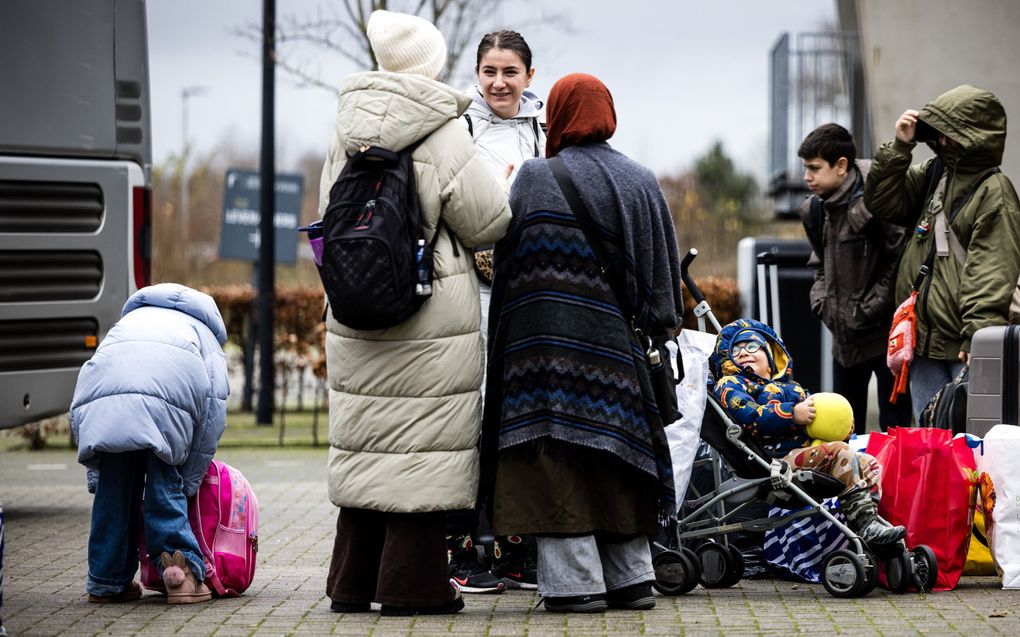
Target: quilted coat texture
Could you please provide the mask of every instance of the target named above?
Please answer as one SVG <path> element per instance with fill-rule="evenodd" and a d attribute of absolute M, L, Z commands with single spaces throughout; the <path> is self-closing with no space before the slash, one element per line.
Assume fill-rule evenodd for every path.
<path fill-rule="evenodd" d="M 94 493 L 101 452 L 115 453 L 150 449 L 165 463 L 179 467 L 187 495 L 195 494 L 214 454 L 226 423 L 226 399 L 229 392 L 225 357 L 222 346 L 227 337 L 224 323 L 212 297 L 179 284 L 161 284 L 140 289 L 126 301 L 120 321 L 112 327 L 93 356 L 80 371 L 71 407 L 71 428 L 78 442 L 78 461 L 88 467 L 88 487 Z"/>
<path fill-rule="evenodd" d="M 327 311 L 327 357 L 330 391 L 329 495 L 334 505 L 392 512 L 416 512 L 471 508 L 475 505 L 478 477 L 477 439 L 480 425 L 483 361 L 478 284 L 470 248 L 501 239 L 511 219 L 505 190 L 478 155 L 462 121 L 456 121 L 470 103 L 470 98 L 439 82 L 412 75 L 368 71 L 349 77 L 339 94 L 336 130 L 320 181 L 320 213 L 325 210 L 329 192 L 348 156 L 363 146 L 379 146 L 396 152 L 424 138 L 413 154 L 423 225 L 429 239 L 439 226 L 432 297 L 406 322 L 382 331 L 358 331 L 338 324 Z"/>

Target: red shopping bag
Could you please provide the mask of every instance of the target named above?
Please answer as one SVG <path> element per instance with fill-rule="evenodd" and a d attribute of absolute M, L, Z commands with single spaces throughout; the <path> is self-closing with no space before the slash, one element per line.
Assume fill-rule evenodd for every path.
<path fill-rule="evenodd" d="M 866 453 L 875 456 L 882 467 L 882 498 L 879 504 L 879 514 L 894 525 L 904 525 L 907 530 L 906 542 L 909 549 L 921 544 L 929 546 L 935 553 L 938 565 L 937 591 L 952 590 L 958 582 L 965 565 L 971 529 L 972 495 L 975 482 L 975 463 L 973 454 L 962 437 L 954 440 L 949 430 L 924 428 L 892 428 L 887 434 L 871 433 Z"/>

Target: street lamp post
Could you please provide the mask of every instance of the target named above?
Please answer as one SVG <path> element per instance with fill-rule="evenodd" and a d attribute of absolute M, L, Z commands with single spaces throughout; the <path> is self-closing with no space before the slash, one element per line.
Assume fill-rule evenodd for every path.
<path fill-rule="evenodd" d="M 187 162 L 189 150 L 188 125 L 188 98 L 203 95 L 206 91 L 206 87 L 198 85 L 183 87 L 181 91 L 182 115 L 182 139 L 181 162 L 180 195 L 180 221 L 182 229 L 182 240 L 187 240 L 188 214 Z"/>

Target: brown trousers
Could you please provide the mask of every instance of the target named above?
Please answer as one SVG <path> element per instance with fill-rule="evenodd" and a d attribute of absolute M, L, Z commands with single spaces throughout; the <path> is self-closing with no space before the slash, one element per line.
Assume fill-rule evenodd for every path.
<path fill-rule="evenodd" d="M 341 508 L 337 520 L 337 530 L 327 582 L 327 594 L 332 601 L 351 603 L 375 602 L 397 606 L 439 606 L 454 600 L 454 592 L 449 582 L 444 516 L 443 512 L 413 513 L 389 513 L 363 509 Z"/>

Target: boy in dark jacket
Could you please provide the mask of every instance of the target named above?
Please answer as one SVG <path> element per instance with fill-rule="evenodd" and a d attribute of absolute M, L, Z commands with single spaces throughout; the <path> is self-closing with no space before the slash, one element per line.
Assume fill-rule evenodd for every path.
<path fill-rule="evenodd" d="M 813 251 L 809 264 L 816 268 L 810 299 L 812 310 L 833 334 L 832 353 L 834 359 L 833 390 L 847 398 L 853 410 L 856 434 L 866 432 L 868 385 L 873 374 L 877 378 L 879 423 L 881 428 L 909 426 L 911 421 L 910 403 L 906 400 L 890 403 L 894 379 L 886 364 L 886 343 L 895 306 L 893 288 L 900 252 L 906 239 L 906 230 L 873 217 L 863 203 L 864 184 L 871 162 L 857 159 L 853 136 L 839 124 L 829 123 L 816 128 L 802 142 L 797 154 L 803 160 L 805 181 L 813 194 L 801 207 L 800 215 Z"/>
<path fill-rule="evenodd" d="M 784 459 L 793 469 L 810 469 L 831 475 L 846 485 L 846 490 L 839 496 L 840 506 L 847 518 L 848 525 L 867 544 L 883 545 L 897 542 L 905 536 L 905 527 L 889 525 L 878 517 L 875 501 L 880 491 L 880 466 L 875 458 L 852 450 L 846 442 L 828 442 L 812 446 L 806 427 L 816 418 L 812 397 L 793 379 L 792 360 L 783 342 L 768 325 L 751 319 L 739 319 L 721 329 L 710 364 L 716 382 L 711 390 L 733 420 L 743 426 L 750 438 L 758 442 L 771 457 Z"/>
<path fill-rule="evenodd" d="M 916 420 L 934 394 L 956 376 L 969 358 L 971 338 L 979 328 L 1007 324 L 1010 299 L 1020 274 L 1020 204 L 1011 181 L 999 171 L 1006 140 L 1006 112 L 993 93 L 965 84 L 942 94 L 919 111 L 907 109 L 897 121 L 895 139 L 878 149 L 865 184 L 864 202 L 876 217 L 914 230 L 902 253 L 895 290 L 898 304 L 909 296 L 915 280 L 919 278 L 917 306 L 917 336 L 914 359 L 910 367 L 910 394 Z M 937 157 L 911 167 L 912 150 L 918 141 L 929 144 Z M 932 265 L 925 276 L 919 277 L 920 268 L 930 257 Z"/>

